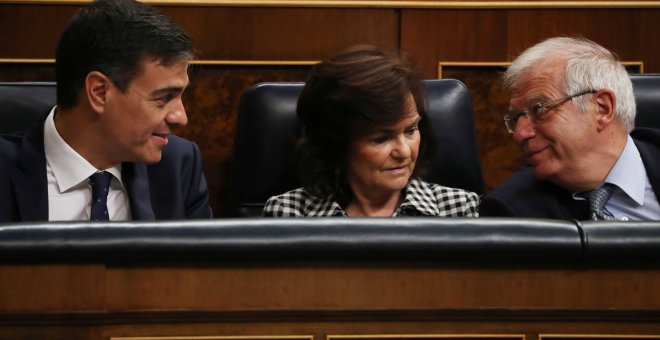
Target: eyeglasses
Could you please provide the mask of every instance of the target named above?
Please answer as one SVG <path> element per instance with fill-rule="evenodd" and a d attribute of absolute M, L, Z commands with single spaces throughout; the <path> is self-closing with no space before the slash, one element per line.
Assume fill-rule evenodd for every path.
<path fill-rule="evenodd" d="M 518 112 L 510 112 L 504 115 L 504 122 L 509 133 L 514 133 L 516 124 L 519 118 L 524 115 L 532 122 L 536 122 L 544 120 L 549 114 L 552 109 L 565 102 L 579 96 L 597 92 L 597 90 L 587 90 L 543 103 L 536 104 L 529 110 Z"/>

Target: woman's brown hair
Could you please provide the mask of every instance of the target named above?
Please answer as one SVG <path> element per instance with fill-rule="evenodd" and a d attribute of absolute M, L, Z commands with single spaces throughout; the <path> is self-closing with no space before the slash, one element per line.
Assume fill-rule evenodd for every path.
<path fill-rule="evenodd" d="M 410 60 L 404 55 L 393 52 L 385 52 L 373 46 L 361 45 L 344 50 L 332 58 L 321 62 L 313 67 L 298 101 L 297 114 L 303 124 L 297 145 L 297 151 L 299 162 L 299 177 L 308 192 L 321 197 L 331 196 L 343 206 L 352 200 L 353 195 L 346 179 L 346 157 L 349 146 L 356 136 L 382 126 L 392 126 L 405 118 L 407 98 L 411 94 L 421 118 L 419 125 L 421 140 L 419 155 L 413 176 L 419 176 L 428 165 L 433 143 L 432 131 L 425 110 L 425 94 L 421 75 Z"/>

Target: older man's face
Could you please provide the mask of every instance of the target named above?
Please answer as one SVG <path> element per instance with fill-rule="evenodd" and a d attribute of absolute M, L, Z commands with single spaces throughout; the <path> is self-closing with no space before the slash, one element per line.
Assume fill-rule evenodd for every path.
<path fill-rule="evenodd" d="M 582 112 L 574 105 L 572 101 L 568 100 L 548 110 L 547 115 L 542 120 L 532 121 L 523 115 L 516 123 L 513 136 L 516 143 L 522 151 L 527 161 L 533 168 L 534 175 L 539 179 L 548 180 L 564 187 L 570 187 L 573 179 L 587 166 L 588 158 L 584 155 L 595 152 L 597 136 L 596 115 L 590 105 L 586 112 Z M 531 110 L 535 105 L 547 102 L 570 95 L 564 92 L 564 74 L 565 62 L 556 60 L 539 64 L 530 68 L 523 73 L 513 88 L 510 103 L 511 109 L 515 111 Z"/>

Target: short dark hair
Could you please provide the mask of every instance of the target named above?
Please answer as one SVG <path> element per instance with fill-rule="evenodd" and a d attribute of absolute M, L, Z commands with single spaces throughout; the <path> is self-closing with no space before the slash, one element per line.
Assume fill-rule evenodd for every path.
<path fill-rule="evenodd" d="M 76 105 L 78 94 L 84 85 L 85 79 L 89 72 L 98 71 L 109 77 L 121 91 L 125 91 L 132 80 L 142 72 L 143 61 L 147 58 L 152 58 L 167 66 L 183 60 L 191 60 L 193 56 L 192 39 L 181 27 L 151 6 L 132 0 L 98 0 L 79 10 L 68 25 L 60 38 L 56 53 L 57 104 L 65 109 Z"/>
<path fill-rule="evenodd" d="M 392 51 L 384 51 L 376 47 L 367 45 L 358 45 L 345 50 L 328 60 L 323 61 L 313 67 L 306 82 L 298 101 L 297 114 L 302 123 L 302 128 L 297 145 L 299 178 L 307 191 L 322 197 L 332 195 L 336 201 L 343 205 L 348 203 L 353 197 L 346 175 L 346 159 L 349 146 L 358 134 L 366 132 L 380 126 L 394 125 L 405 118 L 408 94 L 412 94 L 417 110 L 422 118 L 419 124 L 421 139 L 419 155 L 413 175 L 417 177 L 428 167 L 433 141 L 432 132 L 425 108 L 425 94 L 421 75 L 412 62 L 405 55 Z"/>

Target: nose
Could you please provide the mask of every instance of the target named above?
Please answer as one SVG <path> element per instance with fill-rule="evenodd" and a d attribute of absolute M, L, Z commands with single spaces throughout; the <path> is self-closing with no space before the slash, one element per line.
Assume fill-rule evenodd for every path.
<path fill-rule="evenodd" d="M 183 104 L 180 98 L 177 101 L 177 105 L 174 105 L 171 111 L 167 114 L 166 119 L 167 124 L 171 126 L 183 126 L 187 125 L 188 121 L 187 115 Z"/>
<path fill-rule="evenodd" d="M 408 142 L 403 135 L 398 138 L 396 138 L 394 147 L 393 148 L 391 154 L 393 158 L 401 159 L 405 159 L 411 157 L 412 151 L 412 149 Z"/>
<path fill-rule="evenodd" d="M 514 129 L 513 138 L 516 143 L 519 144 L 523 143 L 527 139 L 534 137 L 535 133 L 534 126 L 530 119 L 522 115 L 517 121 Z"/>

